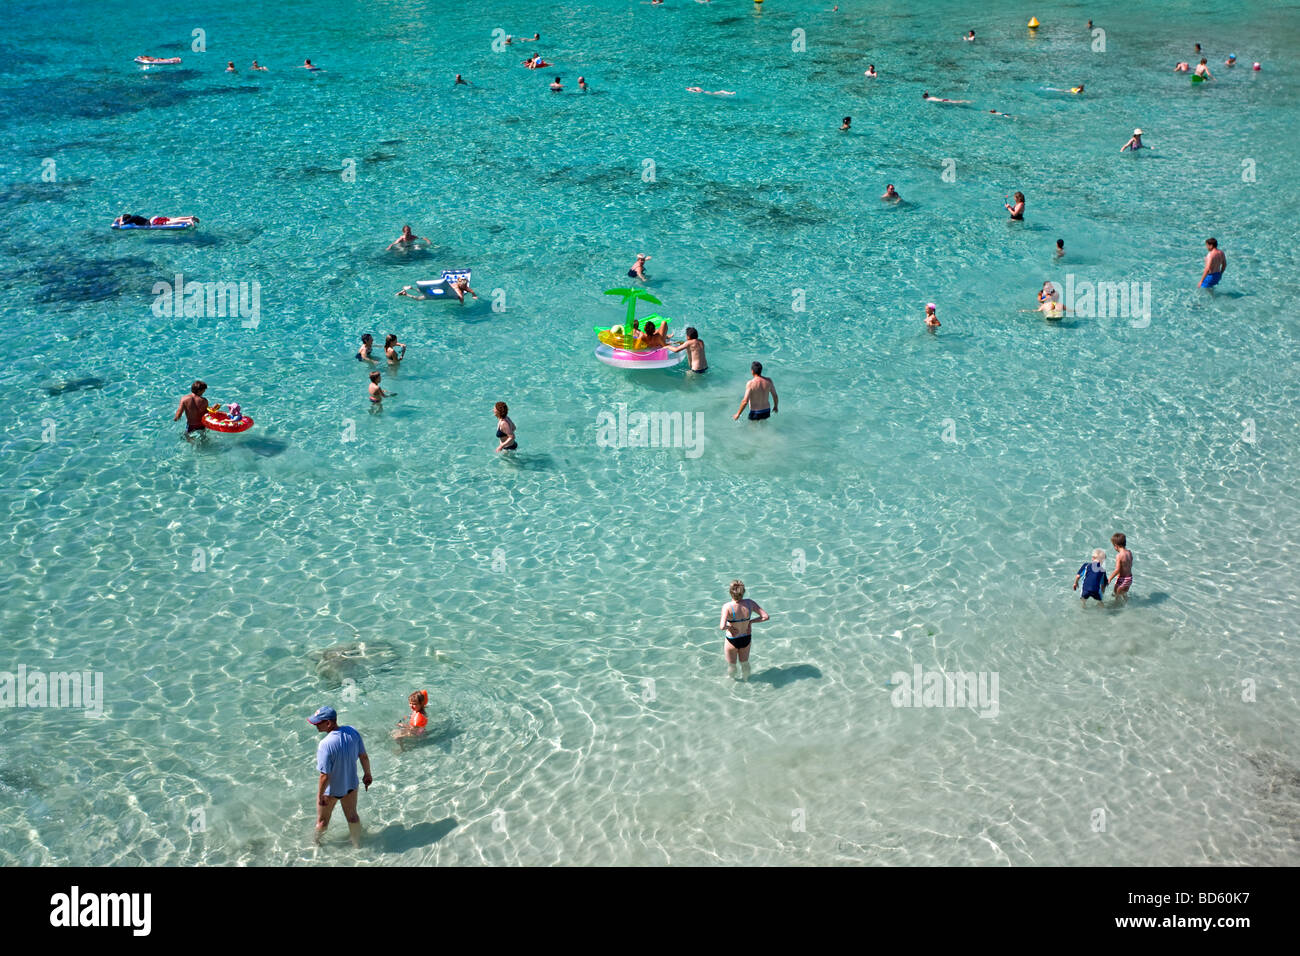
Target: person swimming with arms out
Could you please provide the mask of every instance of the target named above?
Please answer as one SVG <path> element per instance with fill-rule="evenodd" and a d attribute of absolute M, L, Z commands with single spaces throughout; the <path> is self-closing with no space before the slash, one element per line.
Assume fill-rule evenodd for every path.
<path fill-rule="evenodd" d="M 387 392 L 380 386 L 381 374 L 379 371 L 372 371 L 369 376 L 370 382 L 368 389 L 369 398 L 372 407 L 371 411 L 378 411 L 382 410 L 382 402 L 385 397 L 394 397 L 394 393 Z"/>
<path fill-rule="evenodd" d="M 377 364 L 378 360 L 372 355 L 373 337 L 370 333 L 365 333 L 361 338 L 361 344 L 356 355 L 356 359 L 366 362 Z"/>
<path fill-rule="evenodd" d="M 737 94 L 733 91 L 720 90 L 718 91 L 708 91 L 698 87 L 687 87 L 687 91 L 695 93 L 702 93 L 707 95 L 726 96 L 733 96 Z"/>
<path fill-rule="evenodd" d="M 749 660 L 752 636 L 752 624 L 770 621 L 770 617 L 754 600 L 745 598 L 745 584 L 735 579 L 729 586 L 730 601 L 722 606 L 720 628 L 724 633 L 724 658 L 727 663 L 727 677 L 735 679 L 736 665 L 740 664 L 742 681 L 750 678 Z"/>
<path fill-rule="evenodd" d="M 1117 557 L 1115 570 L 1111 576 L 1109 583 L 1113 585 L 1112 594 L 1117 603 L 1127 599 L 1133 580 L 1132 574 L 1133 554 L 1126 546 L 1126 534 L 1117 532 L 1111 536 L 1111 542 L 1117 553 Z"/>
<path fill-rule="evenodd" d="M 733 417 L 733 421 L 738 420 L 748 404 L 750 409 L 748 417 L 750 421 L 765 420 L 778 411 L 779 399 L 772 379 L 762 375 L 762 364 L 756 361 L 751 364 L 752 377 L 747 383 L 740 407 Z"/>
<path fill-rule="evenodd" d="M 384 350 L 390 366 L 395 367 L 399 365 L 405 355 L 406 345 L 398 341 L 397 335 L 389 333 L 386 337 Z"/>
<path fill-rule="evenodd" d="M 895 189 L 894 184 L 887 184 L 886 191 L 881 197 L 882 201 L 894 202 L 896 203 L 902 201 L 902 197 Z"/>
<path fill-rule="evenodd" d="M 958 100 L 932 96 L 927 91 L 923 91 L 922 97 L 924 101 L 938 103 L 964 105 L 969 104 L 973 101 L 967 100 Z"/>
<path fill-rule="evenodd" d="M 1190 63 L 1186 61 L 1182 61 L 1177 63 L 1173 71 L 1176 73 L 1187 73 L 1191 71 Z"/>
<path fill-rule="evenodd" d="M 697 330 L 693 327 L 686 327 L 685 332 L 685 341 L 665 346 L 672 352 L 677 353 L 686 350 L 688 354 L 688 373 L 704 374 L 708 369 L 703 340 L 699 339 Z"/>
<path fill-rule="evenodd" d="M 1135 152 L 1144 148 L 1142 141 L 1143 131 L 1139 128 L 1133 130 L 1132 136 L 1120 150 L 1121 154 L 1127 150 Z"/>
<path fill-rule="evenodd" d="M 311 60 L 308 57 L 300 67 L 309 71 L 314 72 L 320 71 L 321 69 L 313 64 Z"/>
<path fill-rule="evenodd" d="M 1203 273 L 1199 284 L 1201 288 L 1211 289 L 1218 284 L 1226 267 L 1226 256 L 1218 247 L 1216 238 L 1210 237 L 1204 242 L 1207 249 Z"/>
<path fill-rule="evenodd" d="M 515 425 L 508 415 L 508 407 L 505 402 L 499 401 L 494 404 L 494 415 L 497 421 L 496 436 L 499 442 L 495 452 L 500 452 L 517 450 L 518 446 L 515 434 Z"/>
<path fill-rule="evenodd" d="M 252 71 L 265 71 L 268 69 L 265 67 L 260 65 L 256 59 L 252 61 L 250 69 Z"/>
<path fill-rule="evenodd" d="M 1025 208 L 1025 198 L 1022 192 L 1017 191 L 1012 195 L 1015 201 L 1014 205 L 1009 204 L 1004 201 L 1004 206 L 1010 214 L 1010 219 L 1018 221 L 1023 220 Z"/>
<path fill-rule="evenodd" d="M 386 251 L 391 251 L 396 248 L 404 250 L 408 248 L 414 248 L 417 242 L 431 243 L 427 237 L 420 237 L 413 234 L 412 228 L 409 224 L 402 226 L 401 235 L 396 239 L 387 247 Z"/>

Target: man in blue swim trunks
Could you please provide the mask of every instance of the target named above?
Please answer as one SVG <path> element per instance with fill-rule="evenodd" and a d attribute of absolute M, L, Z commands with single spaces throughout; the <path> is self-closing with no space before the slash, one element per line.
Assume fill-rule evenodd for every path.
<path fill-rule="evenodd" d="M 1217 239 L 1210 237 L 1205 242 L 1207 252 L 1203 274 L 1200 281 L 1200 288 L 1212 288 L 1218 284 L 1226 267 L 1226 255 L 1217 247 Z"/>
<path fill-rule="evenodd" d="M 747 384 L 743 400 L 737 413 L 732 417 L 736 421 L 749 405 L 749 420 L 754 421 L 767 419 L 778 410 L 778 397 L 772 379 L 762 376 L 762 364 L 756 361 L 751 364 L 752 378 Z"/>

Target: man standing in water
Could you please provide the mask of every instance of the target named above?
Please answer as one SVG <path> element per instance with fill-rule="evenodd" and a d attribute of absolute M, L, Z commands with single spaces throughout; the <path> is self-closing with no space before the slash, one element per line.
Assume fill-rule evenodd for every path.
<path fill-rule="evenodd" d="M 357 809 L 358 783 L 356 764 L 359 759 L 364 771 L 361 782 L 367 790 L 372 782 L 369 759 L 360 735 L 352 726 L 340 726 L 337 722 L 337 714 L 334 708 L 324 705 L 309 720 L 325 737 L 318 746 L 317 759 L 319 773 L 315 841 L 319 841 L 328 824 L 336 802 L 341 802 L 354 848 L 359 846 L 362 829 Z"/>
<path fill-rule="evenodd" d="M 754 421 L 767 419 L 778 410 L 779 399 L 772 380 L 762 375 L 762 364 L 756 361 L 751 364 L 752 378 L 747 384 L 740 408 L 732 419 L 737 421 L 748 404 L 750 408 L 748 419 Z"/>
<path fill-rule="evenodd" d="M 186 440 L 194 433 L 204 431 L 204 416 L 208 410 L 208 401 L 202 397 L 207 387 L 206 383 L 197 379 L 191 386 L 191 394 L 183 397 L 174 416 L 173 421 L 178 420 L 183 413 L 187 418 Z"/>
<path fill-rule="evenodd" d="M 1211 289 L 1218 284 L 1226 267 L 1226 255 L 1217 247 L 1217 239 L 1210 237 L 1205 242 L 1207 253 L 1204 264 L 1203 274 L 1199 283 L 1201 288 Z"/>
<path fill-rule="evenodd" d="M 698 336 L 698 331 L 693 327 L 687 327 L 685 331 L 685 342 L 667 345 L 669 351 L 676 353 L 686 350 L 688 354 L 690 372 L 701 374 L 707 372 L 708 368 L 703 342 Z"/>

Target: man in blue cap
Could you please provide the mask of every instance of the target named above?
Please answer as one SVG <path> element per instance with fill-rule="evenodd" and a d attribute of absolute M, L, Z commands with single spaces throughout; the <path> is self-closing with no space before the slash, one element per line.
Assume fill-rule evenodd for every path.
<path fill-rule="evenodd" d="M 341 802 L 353 845 L 360 846 L 361 822 L 357 812 L 358 782 L 356 764 L 359 759 L 365 773 L 360 782 L 368 789 L 372 781 L 369 760 L 361 736 L 352 726 L 339 726 L 335 709 L 329 706 L 323 706 L 308 719 L 325 737 L 318 746 L 317 763 L 320 774 L 318 786 L 315 838 L 318 843 L 327 826 L 336 802 Z"/>

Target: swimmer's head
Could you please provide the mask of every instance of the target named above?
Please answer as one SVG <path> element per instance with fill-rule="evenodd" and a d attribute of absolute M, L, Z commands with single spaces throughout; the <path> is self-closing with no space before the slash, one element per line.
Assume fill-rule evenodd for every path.
<path fill-rule="evenodd" d="M 1114 533 L 1111 537 L 1111 542 L 1114 547 L 1119 548 L 1126 548 L 1126 535 L 1123 533 Z"/>
<path fill-rule="evenodd" d="M 494 404 L 494 413 L 498 419 L 505 418 L 508 413 L 508 406 L 505 402 L 499 401 Z"/>
<path fill-rule="evenodd" d="M 648 335 L 655 333 L 656 329 L 655 324 L 651 321 L 647 321 L 645 324 L 645 330 Z"/>
<path fill-rule="evenodd" d="M 373 341 L 373 336 L 369 333 L 364 333 L 361 338 L 361 342 L 364 344 L 371 344 Z"/>
<path fill-rule="evenodd" d="M 935 313 L 937 308 L 935 303 L 927 303 L 926 308 L 926 313 L 931 314 Z"/>
<path fill-rule="evenodd" d="M 1200 61 L 1200 65 L 1206 65 L 1207 63 L 1207 59 L 1203 57 Z"/>
<path fill-rule="evenodd" d="M 428 696 L 427 691 L 423 690 L 412 693 L 408 698 L 411 709 L 422 713 L 427 705 L 428 701 Z"/>
<path fill-rule="evenodd" d="M 741 580 L 733 580 L 729 587 L 729 592 L 732 599 L 738 601 L 742 599 L 745 593 L 745 586 Z"/>
<path fill-rule="evenodd" d="M 381 373 L 377 371 L 371 372 L 369 377 L 371 382 L 376 384 L 380 382 L 381 378 Z"/>
<path fill-rule="evenodd" d="M 1092 561 L 1095 563 L 1103 563 L 1105 556 L 1105 552 L 1099 548 L 1092 551 Z"/>
<path fill-rule="evenodd" d="M 1058 249 L 1064 249 L 1064 241 L 1065 240 L 1061 239 L 1056 240 L 1056 245 Z"/>
<path fill-rule="evenodd" d="M 1013 194 L 1013 197 L 1019 202 L 1024 202 L 1025 200 L 1024 194 L 1018 191 Z"/>
<path fill-rule="evenodd" d="M 396 334 L 387 334 L 385 341 L 385 348 L 395 345 L 397 342 L 397 338 Z"/>
<path fill-rule="evenodd" d="M 644 254 L 637 254 L 637 261 L 643 262 L 651 260 L 651 256 Z"/>
<path fill-rule="evenodd" d="M 751 365 L 751 372 L 756 375 L 761 375 L 763 367 L 761 362 L 754 361 Z"/>
<path fill-rule="evenodd" d="M 195 380 L 191 386 L 191 392 L 196 395 L 202 395 L 207 388 L 207 384 L 201 380 Z"/>
<path fill-rule="evenodd" d="M 1139 128 L 1133 130 L 1133 136 L 1140 137 L 1144 135 L 1142 130 Z"/>
<path fill-rule="evenodd" d="M 1228 61 L 1234 61 L 1238 58 L 1237 57 L 1235 53 L 1228 55 Z"/>
<path fill-rule="evenodd" d="M 1205 242 L 1207 248 L 1213 249 L 1217 249 L 1217 239 L 1213 237 L 1209 237 Z"/>
<path fill-rule="evenodd" d="M 687 327 L 685 330 L 685 337 L 691 340 L 698 339 L 698 334 L 697 330 L 693 327 Z"/>

